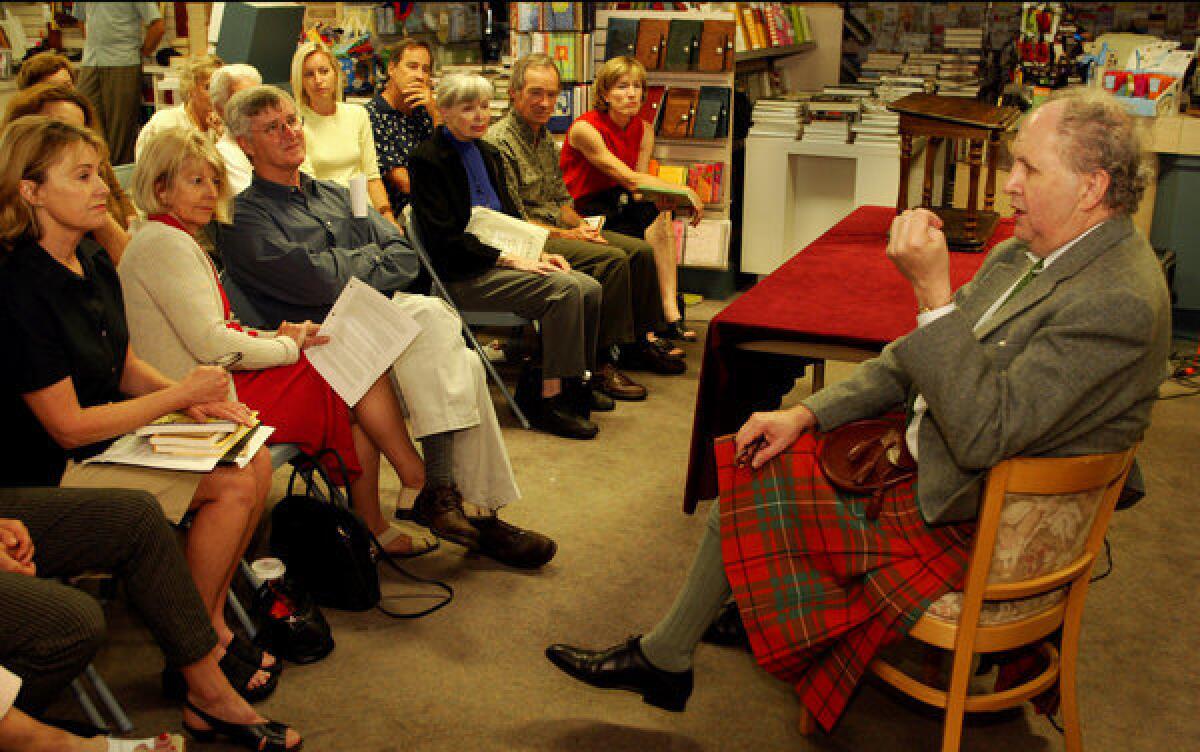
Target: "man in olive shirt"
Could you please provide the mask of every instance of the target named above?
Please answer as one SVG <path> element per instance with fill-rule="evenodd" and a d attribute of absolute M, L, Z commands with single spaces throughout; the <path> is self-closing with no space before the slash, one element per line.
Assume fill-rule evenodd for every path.
<path fill-rule="evenodd" d="M 549 57 L 535 53 L 516 61 L 510 87 L 512 106 L 506 115 L 492 126 L 485 139 L 503 154 L 509 190 L 525 220 L 551 229 L 545 252 L 561 254 L 576 268 L 597 279 L 603 287 L 603 306 L 601 315 L 599 372 L 593 385 L 616 399 L 642 399 L 646 390 L 620 373 L 607 355 L 613 345 L 621 346 L 623 366 L 670 374 L 684 372 L 682 353 L 652 333 L 665 326 L 652 247 L 642 240 L 592 228 L 576 212 L 562 176 L 557 150 L 546 128 L 561 86 L 557 69 Z"/>

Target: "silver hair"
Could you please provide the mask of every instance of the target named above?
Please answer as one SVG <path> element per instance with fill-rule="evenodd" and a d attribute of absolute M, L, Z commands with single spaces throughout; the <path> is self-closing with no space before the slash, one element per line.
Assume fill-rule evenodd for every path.
<path fill-rule="evenodd" d="M 1108 174 L 1110 181 L 1104 200 L 1105 205 L 1119 213 L 1134 214 L 1147 187 L 1155 174 L 1146 149 L 1143 128 L 1113 96 L 1101 90 L 1088 88 L 1071 88 L 1054 95 L 1050 101 L 1061 104 L 1062 112 L 1056 128 L 1066 147 L 1062 156 L 1067 165 L 1078 174 L 1087 174 L 1100 169 Z"/>
<path fill-rule="evenodd" d="M 277 109 L 285 102 L 290 103 L 295 110 L 295 102 L 289 94 L 276 86 L 260 85 L 236 93 L 226 105 L 224 114 L 226 127 L 234 138 L 248 138 L 251 130 L 250 120 L 268 109 Z"/>
<path fill-rule="evenodd" d="M 510 91 L 515 92 L 522 91 L 526 84 L 526 75 L 529 68 L 549 69 L 554 70 L 561 84 L 561 74 L 554 60 L 544 53 L 532 53 L 517 60 L 513 66 L 511 77 Z"/>
<path fill-rule="evenodd" d="M 213 104 L 214 109 L 219 113 L 223 113 L 226 105 L 231 96 L 231 89 L 237 80 L 250 80 L 256 86 L 262 84 L 261 74 L 253 66 L 242 63 L 235 63 L 218 68 L 212 75 L 209 85 L 209 91 Z"/>
<path fill-rule="evenodd" d="M 456 73 L 444 77 L 439 81 L 436 92 L 436 99 L 438 107 L 443 109 L 452 107 L 463 102 L 476 101 L 484 99 L 489 99 L 493 96 L 494 90 L 491 83 L 481 75 L 476 74 Z"/>

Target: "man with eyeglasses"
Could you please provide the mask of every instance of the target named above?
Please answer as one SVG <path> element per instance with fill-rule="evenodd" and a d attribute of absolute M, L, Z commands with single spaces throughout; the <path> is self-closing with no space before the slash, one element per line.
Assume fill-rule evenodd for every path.
<path fill-rule="evenodd" d="M 530 54 L 516 61 L 510 87 L 511 107 L 504 117 L 492 125 L 485 139 L 502 154 L 508 188 L 523 219 L 550 229 L 545 251 L 565 256 L 571 266 L 595 278 L 603 287 L 597 374 L 592 379 L 592 388 L 614 399 L 637 400 L 646 398 L 646 389 L 618 370 L 612 351 L 617 348 L 622 366 L 665 374 L 684 373 L 683 353 L 653 333 L 665 326 L 653 249 L 646 241 L 592 227 L 577 214 L 560 170 L 558 152 L 546 127 L 562 85 L 555 62 L 543 54 Z"/>
<path fill-rule="evenodd" d="M 431 528 L 439 536 L 513 566 L 536 569 L 553 558 L 557 545 L 547 537 L 500 521 L 494 511 L 519 497 L 479 358 L 465 346 L 458 317 L 442 300 L 408 291 L 418 286 L 419 261 L 394 225 L 369 206 L 367 217 L 354 217 L 348 189 L 332 182 L 314 179 L 299 172 L 306 155 L 303 123 L 290 96 L 274 86 L 258 86 L 237 93 L 226 106 L 227 127 L 255 167 L 252 182 L 235 200 L 233 224 L 219 227 L 217 244 L 231 279 L 247 294 L 260 319 L 246 323 L 272 329 L 284 320 L 323 320 L 346 284 L 355 277 L 387 295 L 421 325 L 421 331 L 392 369 L 415 436 L 422 441 L 427 482 L 413 505 L 412 519 Z M 468 517 L 464 508 L 464 498 L 481 511 Z"/>

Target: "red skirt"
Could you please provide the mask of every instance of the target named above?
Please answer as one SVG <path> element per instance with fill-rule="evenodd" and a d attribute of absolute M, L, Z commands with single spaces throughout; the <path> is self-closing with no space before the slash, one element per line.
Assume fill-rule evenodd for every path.
<path fill-rule="evenodd" d="M 305 453 L 313 454 L 326 448 L 336 450 L 346 465 L 349 478 L 343 478 L 336 462 L 330 457 L 324 463 L 334 482 L 344 483 L 358 479 L 362 471 L 353 443 L 349 408 L 302 354 L 296 363 L 259 370 L 235 371 L 233 375 L 239 399 L 258 413 L 260 421 L 275 428 L 269 440 L 270 444 L 298 444 Z"/>
<path fill-rule="evenodd" d="M 924 522 L 916 505 L 913 482 L 888 490 L 878 520 L 865 519 L 866 498 L 837 492 L 823 476 L 816 461 L 817 437 L 804 435 L 788 450 L 757 471 L 734 467 L 735 451 L 732 439 L 719 441 L 715 446 L 720 490 L 722 551 L 725 569 L 757 660 L 771 674 L 794 685 L 800 699 L 827 731 L 836 723 L 871 660 L 882 647 L 903 637 L 931 603 L 963 582 L 974 523 L 932 527 Z"/>

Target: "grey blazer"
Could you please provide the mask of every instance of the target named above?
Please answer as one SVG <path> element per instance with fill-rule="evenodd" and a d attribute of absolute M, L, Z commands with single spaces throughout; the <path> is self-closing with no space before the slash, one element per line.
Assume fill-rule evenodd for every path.
<path fill-rule="evenodd" d="M 975 518 L 987 470 L 1013 456 L 1074 456 L 1125 450 L 1142 437 L 1166 369 L 1170 343 L 1170 305 L 1164 277 L 1152 249 L 1125 214 L 1102 223 L 1029 283 L 976 332 L 973 328 L 980 317 L 1028 268 L 1025 243 L 1014 239 L 1001 243 L 990 254 L 974 278 L 955 293 L 956 310 L 886 346 L 880 356 L 861 365 L 849 379 L 824 389 L 803 402 L 816 414 L 821 431 L 903 406 L 912 394 L 922 394 L 929 406 L 918 433 L 917 503 L 927 523 L 944 523 Z"/>

